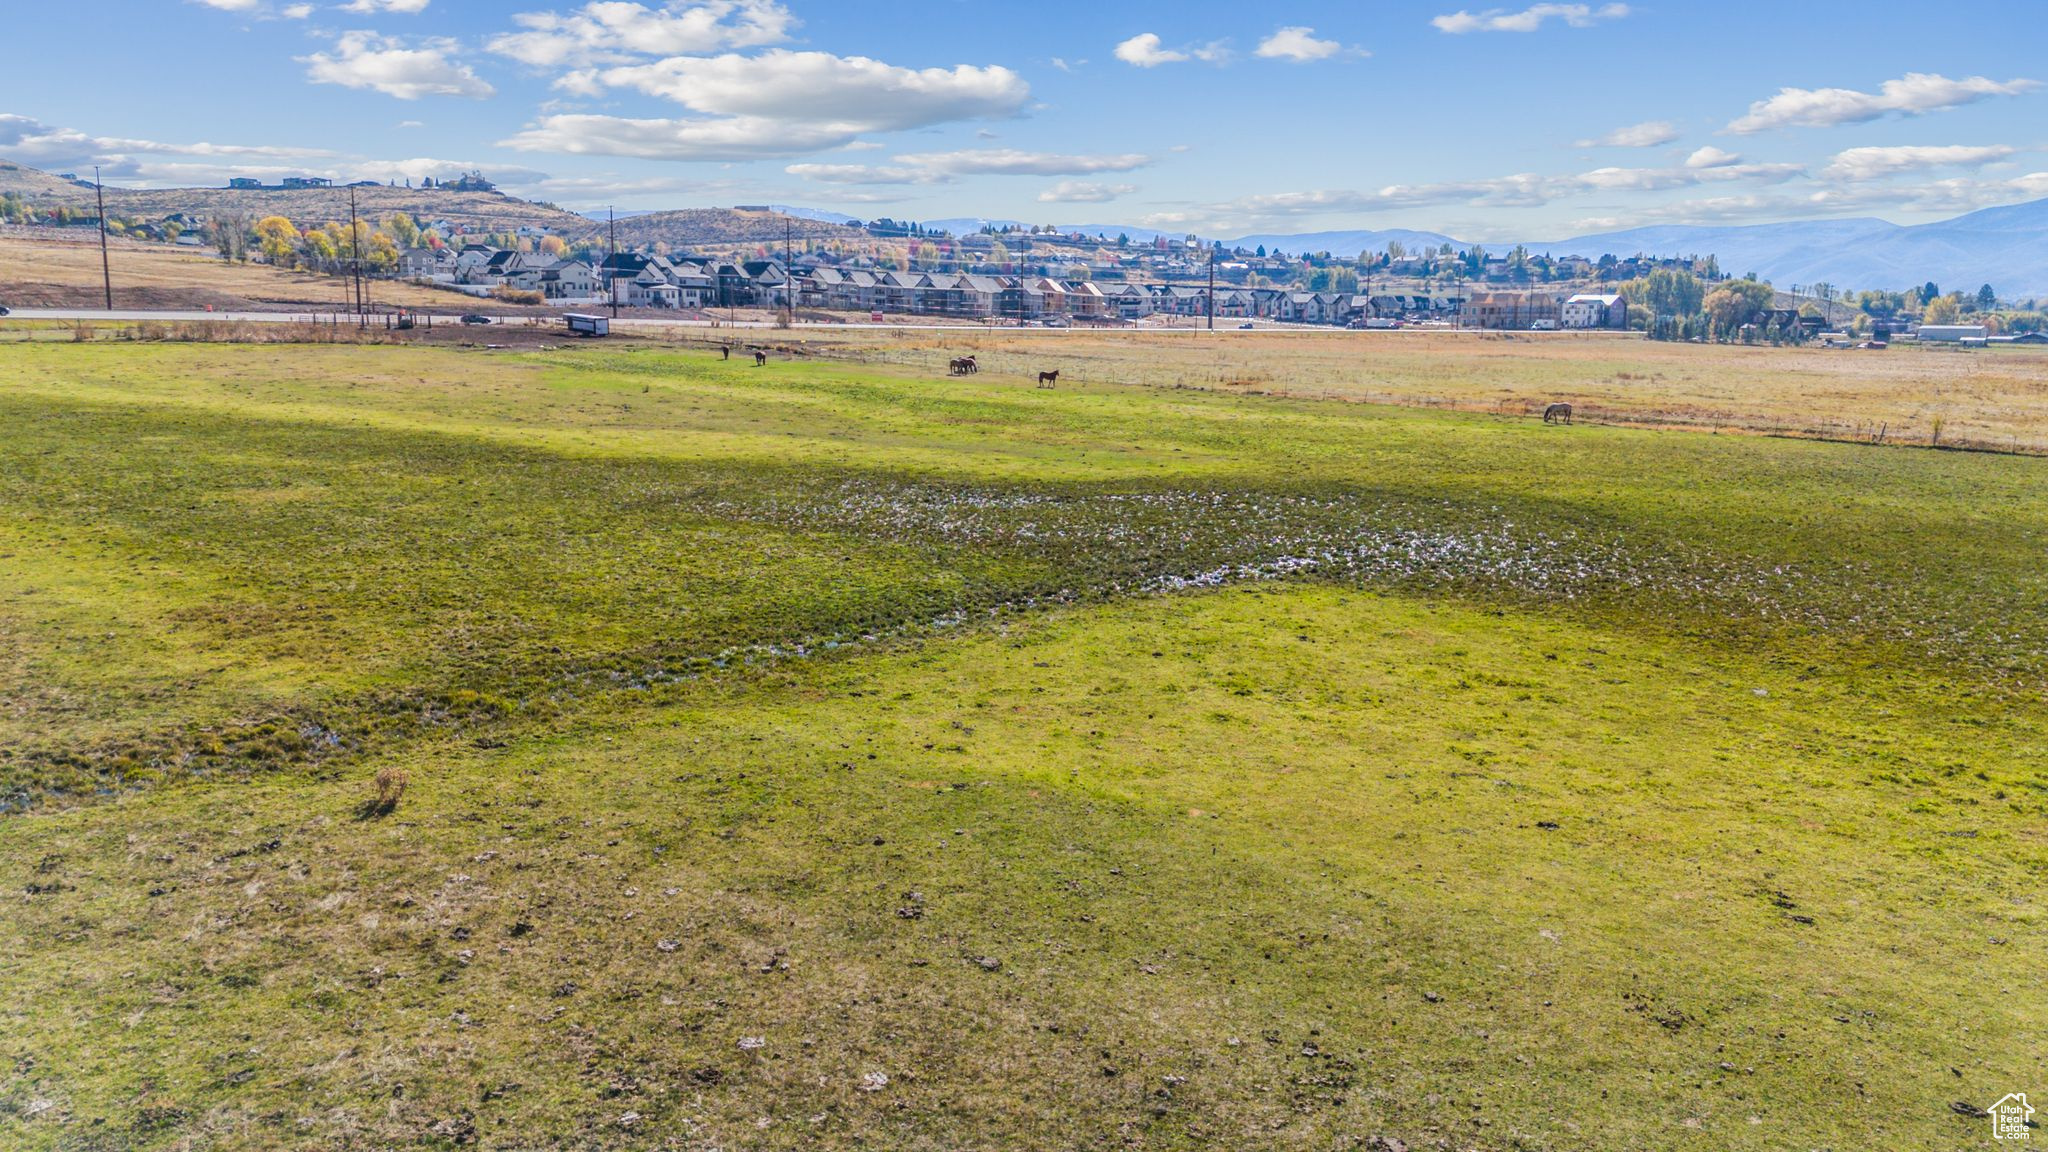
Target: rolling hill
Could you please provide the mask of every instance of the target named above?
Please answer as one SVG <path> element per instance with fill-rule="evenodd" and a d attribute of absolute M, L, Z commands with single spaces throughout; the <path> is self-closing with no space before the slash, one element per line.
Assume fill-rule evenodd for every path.
<path fill-rule="evenodd" d="M 220 188 L 129 189 L 109 186 L 104 190 L 110 216 L 153 220 L 180 213 L 199 216 L 239 215 L 253 218 L 282 215 L 305 227 L 349 218 L 349 190 L 345 188 L 236 190 Z M 403 212 L 423 221 L 444 220 L 476 230 L 507 231 L 523 227 L 549 228 L 572 236 L 586 233 L 597 227 L 587 219 L 569 212 L 498 193 L 464 192 L 384 186 L 366 186 L 355 189 L 358 213 L 365 218 L 380 218 Z M 94 189 L 15 163 L 0 161 L 0 192 L 15 192 L 34 204 L 88 207 L 94 202 Z"/>

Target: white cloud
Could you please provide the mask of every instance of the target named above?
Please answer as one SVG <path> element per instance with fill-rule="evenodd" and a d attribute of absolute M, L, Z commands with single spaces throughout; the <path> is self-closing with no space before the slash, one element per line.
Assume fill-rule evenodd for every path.
<path fill-rule="evenodd" d="M 1573 223 L 1579 230 L 1606 230 L 1662 223 L 1693 224 L 1839 216 L 1846 212 L 1905 213 L 1934 216 L 1952 215 L 2048 196 L 2048 171 L 2005 180 L 1951 179 L 1915 185 L 1867 184 L 1795 194 L 1721 196 L 1648 206 L 1625 215 L 1584 218 Z"/>
<path fill-rule="evenodd" d="M 352 0 L 341 6 L 341 10 L 355 13 L 368 14 L 395 13 L 400 14 L 418 14 L 427 8 L 432 0 Z"/>
<path fill-rule="evenodd" d="M 1194 60 L 1221 65 L 1232 57 L 1227 41 L 1219 40 L 1202 45 L 1171 49 L 1163 48 L 1161 37 L 1153 33 L 1143 33 L 1120 43 L 1114 49 L 1115 58 L 1139 68 L 1151 68 L 1164 64 L 1185 62 Z"/>
<path fill-rule="evenodd" d="M 1617 129 L 1597 138 L 1578 141 L 1575 146 L 1581 148 L 1607 147 L 1612 148 L 1644 148 L 1659 147 L 1677 140 L 1680 134 L 1676 126 L 1667 121 L 1650 121 Z"/>
<path fill-rule="evenodd" d="M 1978 167 L 2015 156 L 2017 149 L 2007 146 L 1898 146 L 1853 148 L 1837 154 L 1821 174 L 1824 178 L 1850 182 L 1870 181 L 1909 172 L 1949 167 Z"/>
<path fill-rule="evenodd" d="M 504 143 L 516 149 L 681 160 L 738 160 L 795 156 L 856 145 L 864 133 L 917 129 L 950 122 L 1015 116 L 1026 106 L 1031 88 L 1015 73 L 1001 66 L 909 69 L 866 58 L 777 49 L 757 56 L 676 57 L 641 65 L 575 73 L 564 79 L 591 90 L 629 88 L 674 101 L 702 115 L 698 118 L 634 119 L 596 115 L 549 115 Z"/>
<path fill-rule="evenodd" d="M 953 177 L 927 169 L 908 166 L 803 163 L 788 166 L 784 170 L 789 174 L 821 183 L 840 185 L 905 185 L 951 183 Z"/>
<path fill-rule="evenodd" d="M 269 0 L 187 0 L 191 2 L 220 11 L 242 14 L 265 20 L 277 18 L 300 20 L 308 19 L 315 10 L 315 5 L 310 3 L 293 3 L 273 12 Z"/>
<path fill-rule="evenodd" d="M 1684 165 L 1690 169 L 1718 169 L 1739 165 L 1743 159 L 1740 155 L 1710 145 L 1701 147 L 1689 155 Z"/>
<path fill-rule="evenodd" d="M 491 51 L 539 68 L 576 67 L 622 63 L 640 57 L 700 54 L 773 45 L 786 41 L 797 20 L 777 0 L 673 0 L 657 8 L 620 0 L 598 0 L 570 13 L 542 12 L 518 14 L 512 19 L 525 30 L 496 36 L 487 44 Z"/>
<path fill-rule="evenodd" d="M 1475 14 L 1465 10 L 1433 18 L 1432 24 L 1441 31 L 1452 34 L 1464 34 L 1474 32 L 1535 32 L 1547 22 L 1554 19 L 1576 28 L 1591 27 L 1602 21 L 1621 19 L 1631 14 L 1630 6 L 1622 3 L 1611 3 L 1598 7 L 1582 3 L 1540 3 L 1517 13 L 1502 9 L 1491 9 Z"/>
<path fill-rule="evenodd" d="M 1041 203 L 1106 203 L 1138 191 L 1137 186 L 1128 184 L 1106 184 L 1074 181 L 1063 181 L 1038 194 L 1037 201 Z"/>
<path fill-rule="evenodd" d="M 2038 83 L 2024 78 L 2000 83 L 1981 76 L 1955 80 L 1938 74 L 1910 73 L 1899 79 L 1886 81 L 1876 93 L 1839 88 L 1817 89 L 1782 88 L 1774 97 L 1754 103 L 1747 114 L 1727 126 L 1727 132 L 1744 135 L 1793 126 L 1828 127 L 1869 122 L 1888 116 L 1914 116 L 2003 96 L 2017 95 L 2038 88 Z"/>
<path fill-rule="evenodd" d="M 328 158 L 335 155 L 332 151 L 307 147 L 220 144 L 205 142 L 182 144 L 141 139 L 95 136 L 75 129 L 56 127 L 19 114 L 0 114 L 0 150 L 19 162 L 47 168 L 80 169 L 100 165 L 113 175 L 139 172 L 144 164 L 137 156 L 177 156 L 224 159 L 279 160 Z"/>
<path fill-rule="evenodd" d="M 18 161 L 51 170 L 86 172 L 98 164 L 110 181 L 137 186 L 217 186 L 234 176 L 251 176 L 274 182 L 286 175 L 322 176 L 341 182 L 365 179 L 384 181 L 450 176 L 480 167 L 478 161 L 423 158 L 392 160 L 343 155 L 330 150 L 295 146 L 163 142 L 144 139 L 97 136 L 73 129 L 54 127 L 25 116 L 0 113 L 0 151 Z M 495 164 L 489 166 L 494 178 L 507 187 L 544 179 L 545 175 L 531 169 Z"/>
<path fill-rule="evenodd" d="M 1461 205 L 1494 208 L 1540 207 L 1559 200 L 1601 193 L 1652 193 L 1715 183 L 1783 184 L 1804 175 L 1805 169 L 1797 164 L 1734 164 L 1703 168 L 1602 168 L 1571 175 L 1522 174 L 1479 180 L 1387 186 L 1376 190 L 1330 190 L 1250 196 L 1214 208 L 1217 212 L 1264 218 L 1371 212 L 1430 206 Z"/>
<path fill-rule="evenodd" d="M 1152 157 L 1140 154 L 1110 155 L 1069 155 L 1002 149 L 985 149 L 895 156 L 893 163 L 877 165 L 805 163 L 789 165 L 785 172 L 820 183 L 840 185 L 928 185 L 953 183 L 964 177 L 991 176 L 1035 176 L 1126 172 L 1151 164 Z M 1076 192 L 1126 187 L 1066 182 L 1056 187 Z"/>
<path fill-rule="evenodd" d="M 796 120 L 814 124 L 859 124 L 869 131 L 902 130 L 955 121 L 1013 116 L 1022 109 L 1030 94 L 1029 86 L 1014 72 L 1002 66 L 908 69 L 863 57 L 842 57 L 824 53 L 777 50 L 756 56 L 676 57 L 644 65 L 608 69 L 600 75 L 604 86 L 630 88 L 669 99 L 704 114 Z"/>
<path fill-rule="evenodd" d="M 516 150 L 581 155 L 604 155 L 680 161 L 743 161 L 804 155 L 843 146 L 865 128 L 857 125 L 801 124 L 756 117 L 712 119 L 633 119 L 604 115 L 562 114 L 546 116 L 499 145 Z"/>
<path fill-rule="evenodd" d="M 1311 26 L 1286 26 L 1278 29 L 1259 44 L 1256 53 L 1261 58 L 1290 60 L 1297 62 L 1308 62 L 1330 58 L 1342 50 L 1342 46 L 1338 41 L 1317 39 Z"/>
<path fill-rule="evenodd" d="M 1075 155 L 1022 151 L 1010 149 L 987 149 L 897 156 L 899 163 L 948 175 L 963 176 L 992 175 L 1079 175 L 1132 171 L 1152 164 L 1152 157 L 1142 154 L 1098 155 Z"/>
<path fill-rule="evenodd" d="M 311 82 L 333 84 L 356 89 L 371 89 L 406 101 L 437 94 L 482 99 L 494 95 L 494 89 L 465 65 L 451 58 L 457 47 L 451 40 L 437 39 L 423 41 L 420 47 L 408 48 L 399 40 L 364 31 L 350 31 L 340 35 L 332 53 L 322 52 L 298 59 L 308 67 L 307 75 Z"/>
<path fill-rule="evenodd" d="M 1184 62 L 1191 58 L 1186 52 L 1163 49 L 1161 37 L 1154 33 L 1143 33 L 1122 42 L 1115 46 L 1114 54 L 1117 59 L 1140 68 L 1150 68 L 1169 63 Z"/>

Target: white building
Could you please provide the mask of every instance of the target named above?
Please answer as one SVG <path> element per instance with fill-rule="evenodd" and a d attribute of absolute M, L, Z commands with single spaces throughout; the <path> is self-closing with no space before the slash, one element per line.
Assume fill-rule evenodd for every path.
<path fill-rule="evenodd" d="M 1626 298 L 1618 294 L 1582 294 L 1569 297 L 1560 308 L 1561 327 L 1577 330 L 1605 329 L 1627 329 L 1628 322 Z"/>

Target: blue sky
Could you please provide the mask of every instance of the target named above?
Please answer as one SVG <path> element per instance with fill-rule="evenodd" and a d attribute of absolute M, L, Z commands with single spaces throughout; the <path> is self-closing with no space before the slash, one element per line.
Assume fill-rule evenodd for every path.
<path fill-rule="evenodd" d="M 0 157 L 68 172 L 103 163 L 113 184 L 218 183 L 230 175 L 414 178 L 478 166 L 514 192 L 580 209 L 787 203 L 911 219 L 982 215 L 1040 222 L 1127 222 L 1214 235 L 1409 226 L 1478 240 L 1541 239 L 1654 223 L 1751 223 L 1812 216 L 1879 215 L 1905 224 L 2048 195 L 2048 69 L 2038 48 L 2041 0 L 1987 0 L 1957 15 L 1922 3 L 1512 3 L 1503 7 L 1395 0 L 1273 0 L 1269 4 L 952 0 L 684 0 L 558 4 L 537 0 L 88 0 L 82 5 L 9 5 L 10 62 L 0 83 Z"/>

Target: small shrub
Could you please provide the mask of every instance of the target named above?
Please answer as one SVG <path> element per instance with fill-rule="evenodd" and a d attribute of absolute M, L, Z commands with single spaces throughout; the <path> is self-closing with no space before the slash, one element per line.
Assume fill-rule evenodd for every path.
<path fill-rule="evenodd" d="M 521 305 L 540 305 L 545 303 L 545 297 L 541 292 L 525 291 L 500 286 L 491 291 L 492 298 L 505 303 Z"/>
<path fill-rule="evenodd" d="M 409 775 L 401 769 L 393 767 L 384 767 L 379 770 L 373 779 L 373 796 L 366 806 L 366 814 L 376 816 L 388 815 L 396 809 L 409 784 Z"/>
<path fill-rule="evenodd" d="M 72 328 L 72 342 L 77 343 L 92 342 L 95 338 L 96 330 L 91 324 L 79 323 Z"/>

